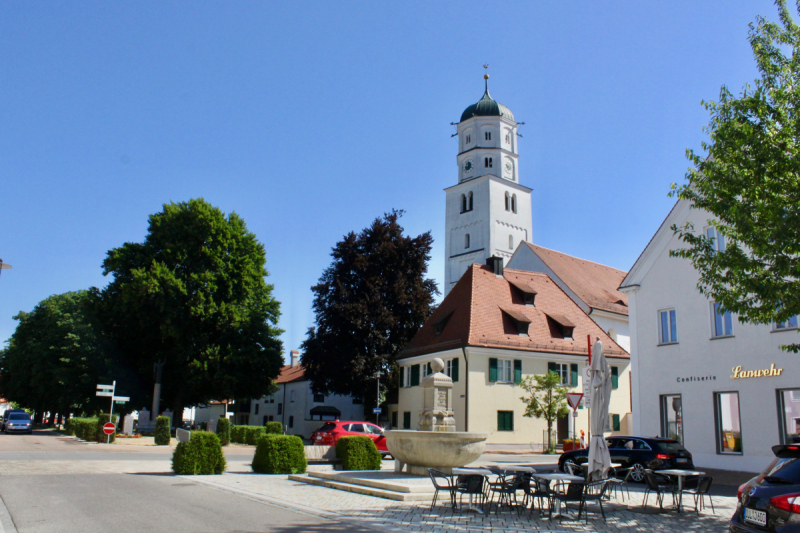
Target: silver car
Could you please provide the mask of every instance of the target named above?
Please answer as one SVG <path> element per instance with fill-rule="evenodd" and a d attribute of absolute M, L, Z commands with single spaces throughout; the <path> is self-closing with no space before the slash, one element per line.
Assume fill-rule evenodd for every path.
<path fill-rule="evenodd" d="M 23 412 L 12 412 L 5 424 L 5 431 L 8 433 L 18 432 L 31 434 L 32 432 L 33 426 L 30 414 Z"/>

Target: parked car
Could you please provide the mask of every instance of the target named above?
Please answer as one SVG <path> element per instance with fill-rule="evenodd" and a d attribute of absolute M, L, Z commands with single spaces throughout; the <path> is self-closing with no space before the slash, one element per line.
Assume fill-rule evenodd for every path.
<path fill-rule="evenodd" d="M 630 468 L 630 480 L 637 482 L 644 481 L 645 469 L 651 469 L 656 470 L 674 468 L 694 470 L 692 456 L 677 440 L 654 437 L 621 436 L 606 437 L 612 463 L 620 463 L 622 468 Z M 588 460 L 589 448 L 584 448 L 563 453 L 560 457 L 558 465 L 561 472 L 567 472 L 565 464 L 570 463 L 578 465 L 585 464 Z"/>
<path fill-rule="evenodd" d="M 737 508 L 730 522 L 730 532 L 735 533 L 767 532 L 794 533 L 800 532 L 800 460 L 800 445 L 792 444 L 788 445 L 778 445 L 771 448 L 776 457 L 764 470 L 761 474 L 739 487 Z"/>
<path fill-rule="evenodd" d="M 30 414 L 24 411 L 14 411 L 10 413 L 5 425 L 5 431 L 8 433 L 18 432 L 32 434 L 33 425 Z"/>
<path fill-rule="evenodd" d="M 10 409 L 5 411 L 0 422 L 0 431 L 6 431 L 6 424 L 9 418 L 12 413 L 23 413 L 27 414 L 26 410 L 20 409 Z"/>
<path fill-rule="evenodd" d="M 374 441 L 377 449 L 384 454 L 388 454 L 383 428 L 380 427 L 373 423 L 357 421 L 337 421 L 328 422 L 312 433 L 311 438 L 312 445 L 335 445 L 339 438 L 346 436 L 368 436 Z"/>

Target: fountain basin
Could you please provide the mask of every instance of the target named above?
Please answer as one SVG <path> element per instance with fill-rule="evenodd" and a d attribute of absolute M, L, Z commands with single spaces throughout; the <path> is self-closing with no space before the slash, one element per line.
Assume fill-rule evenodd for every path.
<path fill-rule="evenodd" d="M 405 465 L 408 472 L 414 474 L 427 475 L 427 468 L 432 467 L 449 474 L 453 467 L 462 467 L 476 460 L 483 454 L 488 434 L 478 433 L 434 431 L 393 430 L 385 433 L 388 451 L 399 462 L 396 466 L 396 471 L 402 471 Z"/>

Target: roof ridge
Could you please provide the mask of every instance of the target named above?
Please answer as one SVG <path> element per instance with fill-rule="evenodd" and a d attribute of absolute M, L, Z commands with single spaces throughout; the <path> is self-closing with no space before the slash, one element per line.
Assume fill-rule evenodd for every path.
<path fill-rule="evenodd" d="M 535 247 L 552 252 L 575 259 L 581 261 L 594 264 L 600 266 L 614 270 L 627 275 L 627 271 L 622 270 L 612 266 L 582 258 L 569 254 L 545 247 L 524 241 L 529 247 Z"/>

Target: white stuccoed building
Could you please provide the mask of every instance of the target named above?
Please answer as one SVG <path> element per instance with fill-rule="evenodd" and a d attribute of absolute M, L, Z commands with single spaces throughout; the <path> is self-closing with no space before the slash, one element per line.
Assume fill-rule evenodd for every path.
<path fill-rule="evenodd" d="M 714 304 L 697 290 L 699 275 L 688 259 L 670 257 L 669 252 L 685 246 L 670 228 L 690 221 L 696 230 L 715 238 L 715 246 L 725 245 L 709 222 L 711 215 L 681 200 L 673 208 L 622 283 L 620 290 L 628 294 L 630 310 L 633 432 L 637 434 L 679 438 L 692 454 L 696 466 L 748 472 L 759 472 L 774 456 L 770 448 L 800 434 L 800 367 L 796 355 L 782 351 L 779 345 L 797 342 L 798 316 L 784 324 L 758 325 L 740 323 L 735 315 L 719 313 Z"/>

